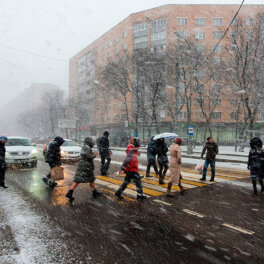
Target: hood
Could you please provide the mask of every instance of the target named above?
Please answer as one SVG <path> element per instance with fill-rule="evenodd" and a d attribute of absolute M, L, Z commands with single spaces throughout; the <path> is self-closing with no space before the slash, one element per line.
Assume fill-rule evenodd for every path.
<path fill-rule="evenodd" d="M 86 137 L 84 140 L 84 144 L 89 145 L 87 146 L 93 147 L 94 146 L 94 142 L 92 138 L 90 137 Z"/>
<path fill-rule="evenodd" d="M 109 132 L 107 131 L 106 130 L 103 134 L 103 136 L 109 137 L 107 136 L 109 136 Z"/>
<path fill-rule="evenodd" d="M 63 138 L 58 136 L 59 137 L 55 137 L 54 141 L 56 141 L 60 147 L 64 142 L 64 139 Z"/>

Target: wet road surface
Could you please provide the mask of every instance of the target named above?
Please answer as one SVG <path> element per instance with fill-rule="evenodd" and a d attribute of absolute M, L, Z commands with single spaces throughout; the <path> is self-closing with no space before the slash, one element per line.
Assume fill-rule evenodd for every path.
<path fill-rule="evenodd" d="M 88 184 L 80 184 L 74 193 L 75 203 L 71 205 L 65 195 L 71 184 L 76 169 L 76 165 L 65 164 L 65 179 L 59 182 L 58 186 L 52 189 L 41 180 L 48 173 L 48 165 L 40 161 L 36 170 L 9 170 L 6 175 L 9 188 L 0 190 L 0 205 L 3 209 L 3 218 L 7 219 L 8 225 L 2 229 L 7 231 L 6 237 L 10 237 L 8 246 L 3 246 L 0 263 L 264 263 L 264 243 L 263 239 L 264 221 L 264 194 L 257 197 L 251 197 L 251 185 L 246 173 L 234 171 L 234 172 L 218 169 L 216 183 L 206 182 L 202 184 L 199 180 L 200 176 L 195 173 L 192 168 L 183 168 L 184 187 L 188 190 L 182 196 L 175 187 L 175 198 L 169 198 L 165 197 L 166 185 L 159 186 L 155 177 L 143 179 L 144 191 L 149 197 L 146 201 L 138 202 L 135 198 L 135 190 L 133 183 L 125 194 L 126 198 L 121 202 L 114 197 L 114 192 L 123 179 L 123 175 L 114 174 L 120 169 L 119 161 L 112 162 L 108 177 L 99 176 L 99 161 L 95 161 L 98 190 L 104 194 L 94 200 Z"/>

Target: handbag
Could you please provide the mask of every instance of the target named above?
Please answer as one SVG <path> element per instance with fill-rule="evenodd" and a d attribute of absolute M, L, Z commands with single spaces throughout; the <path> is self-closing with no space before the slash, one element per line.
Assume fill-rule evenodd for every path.
<path fill-rule="evenodd" d="M 204 160 L 200 159 L 197 164 L 195 168 L 195 172 L 196 171 L 200 174 L 202 174 L 203 169 L 204 165 Z"/>
<path fill-rule="evenodd" d="M 53 168 L 51 168 L 50 173 L 51 179 L 55 181 L 58 180 L 63 180 L 64 178 L 64 168 L 60 167 L 61 166 L 57 166 Z"/>

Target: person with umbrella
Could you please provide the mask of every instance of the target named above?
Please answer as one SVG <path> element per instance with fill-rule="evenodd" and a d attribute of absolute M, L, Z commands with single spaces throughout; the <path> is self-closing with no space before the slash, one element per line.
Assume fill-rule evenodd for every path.
<path fill-rule="evenodd" d="M 159 174 L 156 163 L 157 148 L 157 144 L 156 143 L 153 139 L 155 137 L 151 137 L 151 140 L 148 145 L 147 150 L 147 155 L 148 163 L 146 173 L 146 177 L 150 177 L 150 169 L 152 165 L 155 171 L 157 177 Z"/>

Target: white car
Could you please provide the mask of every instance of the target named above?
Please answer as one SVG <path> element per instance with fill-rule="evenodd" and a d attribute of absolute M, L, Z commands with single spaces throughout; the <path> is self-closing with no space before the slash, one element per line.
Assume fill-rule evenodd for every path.
<path fill-rule="evenodd" d="M 61 160 L 64 161 L 78 161 L 80 158 L 81 147 L 79 146 L 73 141 L 69 139 L 64 139 L 65 141 L 60 148 L 61 148 Z"/>
<path fill-rule="evenodd" d="M 19 137 L 11 136 L 13 137 L 8 137 L 8 140 L 5 145 L 6 149 L 6 153 L 5 157 L 7 165 L 9 166 L 13 164 L 19 164 L 30 167 L 36 167 L 37 165 L 37 160 L 38 152 L 37 150 L 28 138 L 23 137 Z"/>

